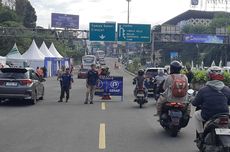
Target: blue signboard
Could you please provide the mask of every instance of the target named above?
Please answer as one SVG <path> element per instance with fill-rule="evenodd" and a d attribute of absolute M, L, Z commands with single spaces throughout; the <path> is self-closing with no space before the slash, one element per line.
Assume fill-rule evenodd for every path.
<path fill-rule="evenodd" d="M 135 42 L 150 42 L 151 40 L 151 25 L 147 24 L 118 24 L 118 41 L 122 41 Z"/>
<path fill-rule="evenodd" d="M 89 27 L 90 35 L 89 37 L 90 41 L 115 41 L 115 36 L 116 24 L 114 23 L 90 23 Z"/>
<path fill-rule="evenodd" d="M 187 43 L 208 43 L 219 44 L 223 44 L 224 42 L 224 36 L 211 35 L 201 34 L 185 34 L 184 37 L 184 42 Z"/>
<path fill-rule="evenodd" d="M 79 29 L 79 17 L 78 15 L 62 14 L 56 13 L 52 13 L 51 16 L 51 27 L 62 28 L 68 28 Z"/>
<path fill-rule="evenodd" d="M 123 77 L 119 77 L 111 76 L 107 77 L 103 76 L 104 77 L 100 77 L 99 81 L 96 88 L 95 95 L 97 95 L 102 96 L 106 94 L 112 96 L 123 96 Z"/>

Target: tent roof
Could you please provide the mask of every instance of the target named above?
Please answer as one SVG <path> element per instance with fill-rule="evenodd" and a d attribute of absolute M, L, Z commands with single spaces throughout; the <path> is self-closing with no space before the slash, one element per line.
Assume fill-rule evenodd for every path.
<path fill-rule="evenodd" d="M 22 56 L 17 47 L 16 42 L 13 47 L 10 51 L 6 56 L 7 58 L 16 59 L 22 59 Z"/>
<path fill-rule="evenodd" d="M 31 45 L 27 51 L 22 55 L 23 58 L 29 60 L 44 60 L 45 57 L 38 48 L 34 40 L 33 40 Z"/>
<path fill-rule="evenodd" d="M 40 50 L 45 57 L 54 57 L 54 56 L 49 50 L 46 45 L 44 41 L 43 40 L 42 46 L 41 44 Z"/>
<path fill-rule="evenodd" d="M 53 55 L 54 57 L 63 58 L 56 49 L 53 43 L 52 43 L 49 49 L 49 50 Z"/>

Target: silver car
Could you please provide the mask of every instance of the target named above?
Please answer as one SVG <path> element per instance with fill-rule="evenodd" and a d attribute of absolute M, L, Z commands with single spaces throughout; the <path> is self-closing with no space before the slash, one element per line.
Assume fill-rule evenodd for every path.
<path fill-rule="evenodd" d="M 44 85 L 41 83 L 45 81 L 45 79 L 39 77 L 33 69 L 29 68 L 4 68 L 0 69 L 0 101 L 4 100 L 5 99 L 23 99 L 27 100 L 33 104 L 37 104 L 36 103 L 39 99 L 43 101 L 44 91 Z"/>

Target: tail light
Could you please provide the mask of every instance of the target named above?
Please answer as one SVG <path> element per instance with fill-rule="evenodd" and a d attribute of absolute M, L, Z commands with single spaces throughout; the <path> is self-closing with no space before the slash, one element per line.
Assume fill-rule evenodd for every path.
<path fill-rule="evenodd" d="M 229 118 L 227 117 L 221 117 L 220 119 L 219 117 L 219 121 L 218 124 L 221 125 L 227 125 L 229 122 Z"/>
<path fill-rule="evenodd" d="M 169 102 L 165 104 L 167 105 L 166 106 L 174 107 L 179 108 L 184 108 L 186 106 L 182 103 L 174 102 Z"/>
<path fill-rule="evenodd" d="M 28 85 L 32 84 L 32 80 L 30 79 L 26 79 L 24 80 L 20 80 L 20 84 L 23 85 L 30 86 Z"/>

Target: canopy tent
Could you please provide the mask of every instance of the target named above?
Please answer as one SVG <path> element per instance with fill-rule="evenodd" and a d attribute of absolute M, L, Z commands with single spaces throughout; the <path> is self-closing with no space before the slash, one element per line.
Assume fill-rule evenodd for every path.
<path fill-rule="evenodd" d="M 13 47 L 10 51 L 6 56 L 7 58 L 12 59 L 22 59 L 22 56 L 17 47 L 16 42 Z"/>
<path fill-rule="evenodd" d="M 63 58 L 56 49 L 53 43 L 52 43 L 49 49 L 49 50 L 52 54 L 53 56 L 59 58 Z"/>
<path fill-rule="evenodd" d="M 25 61 L 26 61 L 29 66 L 35 69 L 37 68 L 35 67 L 43 67 L 44 65 L 44 61 L 45 57 L 38 48 L 34 40 L 33 39 L 32 43 L 29 48 L 22 56 Z"/>
<path fill-rule="evenodd" d="M 43 42 L 40 48 L 41 53 L 46 57 L 54 57 L 54 56 L 49 50 L 46 45 L 44 41 Z"/>

